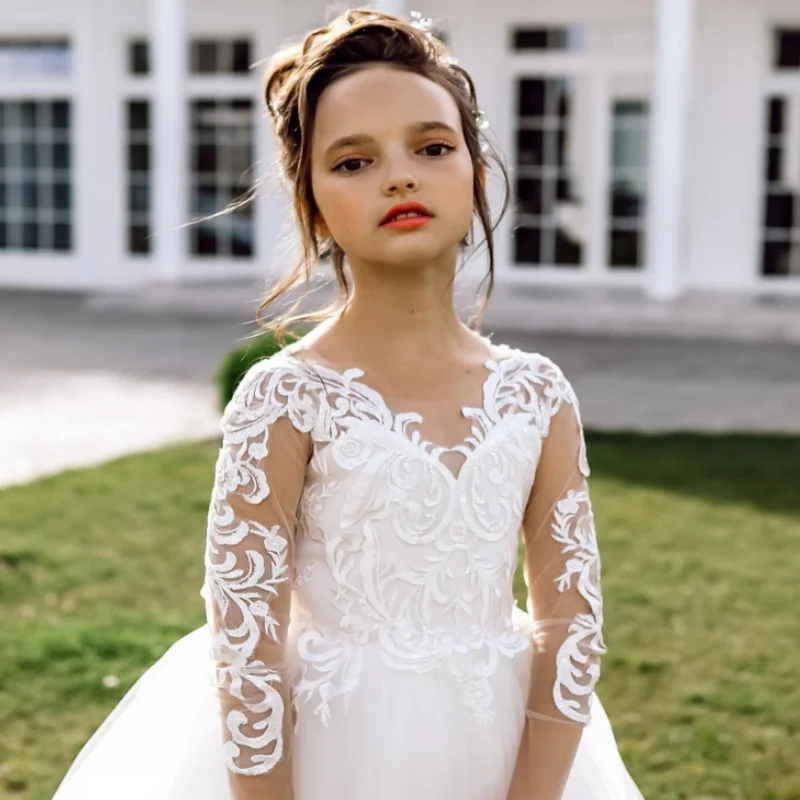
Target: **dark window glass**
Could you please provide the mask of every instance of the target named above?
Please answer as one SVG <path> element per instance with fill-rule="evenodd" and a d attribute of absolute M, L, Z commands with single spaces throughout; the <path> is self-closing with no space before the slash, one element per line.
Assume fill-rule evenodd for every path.
<path fill-rule="evenodd" d="M 55 169 L 69 169 L 71 165 L 70 162 L 70 151 L 69 144 L 58 142 L 53 145 L 52 152 L 52 164 Z"/>
<path fill-rule="evenodd" d="M 53 102 L 51 111 L 53 127 L 57 129 L 65 129 L 70 127 L 70 105 L 66 102 Z"/>
<path fill-rule="evenodd" d="M 557 265 L 578 266 L 582 263 L 582 248 L 580 244 L 575 242 L 564 234 L 562 231 L 557 229 L 555 232 L 555 262 Z"/>
<path fill-rule="evenodd" d="M 546 91 L 547 83 L 545 79 L 533 78 L 519 80 L 518 86 L 518 115 L 524 117 L 544 117 L 546 108 Z"/>
<path fill-rule="evenodd" d="M 131 225 L 128 230 L 128 249 L 130 253 L 137 254 L 146 254 L 150 253 L 149 227 L 142 225 Z"/>
<path fill-rule="evenodd" d="M 793 193 L 787 192 L 769 194 L 766 199 L 765 210 L 765 217 L 764 221 L 767 228 L 772 229 L 781 229 L 790 231 L 794 222 L 795 197 Z"/>
<path fill-rule="evenodd" d="M 8 249 L 8 235 L 7 226 L 5 222 L 0 221 L 0 249 Z"/>
<path fill-rule="evenodd" d="M 641 253 L 641 233 L 637 230 L 611 230 L 610 241 L 609 264 L 617 268 L 635 268 L 640 266 L 642 262 Z"/>
<path fill-rule="evenodd" d="M 767 151 L 766 180 L 772 183 L 781 181 L 782 175 L 783 153 L 782 147 L 769 147 Z"/>
<path fill-rule="evenodd" d="M 22 224 L 22 248 L 28 250 L 34 250 L 39 248 L 39 224 L 32 222 L 26 222 Z"/>
<path fill-rule="evenodd" d="M 790 273 L 791 257 L 791 245 L 789 241 L 766 241 L 763 246 L 762 261 L 762 274 L 766 276 L 785 276 Z"/>
<path fill-rule="evenodd" d="M 530 215 L 538 216 L 550 210 L 550 204 L 544 200 L 545 184 L 541 179 L 521 179 L 516 182 L 515 192 L 516 191 L 517 208 L 519 212 Z"/>
<path fill-rule="evenodd" d="M 249 40 L 237 40 L 232 43 L 232 60 L 231 71 L 238 74 L 249 72 L 251 64 L 251 46 Z"/>
<path fill-rule="evenodd" d="M 774 66 L 778 69 L 800 69 L 800 29 L 784 29 L 776 32 L 775 54 L 774 59 Z"/>
<path fill-rule="evenodd" d="M 129 188 L 129 202 L 128 207 L 129 211 L 138 212 L 148 212 L 150 208 L 149 186 L 145 185 L 131 185 Z"/>
<path fill-rule="evenodd" d="M 149 145 L 145 144 L 133 144 L 129 146 L 129 169 L 133 171 L 142 171 L 147 172 L 150 168 L 150 160 Z"/>
<path fill-rule="evenodd" d="M 514 230 L 514 259 L 516 263 L 535 264 L 542 264 L 541 250 L 542 234 L 540 228 L 527 227 L 520 227 Z"/>
<path fill-rule="evenodd" d="M 69 184 L 57 183 L 53 185 L 53 205 L 56 210 L 69 210 L 71 206 L 71 188 Z"/>
<path fill-rule="evenodd" d="M 71 227 L 70 225 L 56 223 L 53 227 L 53 243 L 54 249 L 61 251 L 70 250 L 72 246 Z"/>
<path fill-rule="evenodd" d="M 213 74 L 219 71 L 217 56 L 218 47 L 216 41 L 198 41 L 193 43 L 192 48 L 192 56 L 191 60 L 192 72 L 199 74 Z"/>
<path fill-rule="evenodd" d="M 150 72 L 150 59 L 149 44 L 144 41 L 134 41 L 129 46 L 129 73 L 136 76 L 148 75 Z"/>
<path fill-rule="evenodd" d="M 528 166 L 526 165 L 540 166 L 545 163 L 545 134 L 543 130 L 539 129 L 525 129 L 517 131 L 517 164 Z"/>
<path fill-rule="evenodd" d="M 37 150 L 35 142 L 31 141 L 23 141 L 21 149 L 21 166 L 25 168 L 35 168 L 37 165 Z"/>
<path fill-rule="evenodd" d="M 63 199 L 71 192 L 69 148 L 69 104 L 64 101 L 0 101 L 0 119 L 14 124 L 0 125 L 0 183 L 0 206 L 3 210 L 3 248 L 20 248 L 26 250 L 57 250 L 52 234 L 54 216 L 67 231 L 71 231 L 70 204 Z M 3 163 L 7 158 L 15 169 L 9 171 Z M 67 127 L 56 130 L 55 125 L 67 122 Z M 61 109 L 58 118 L 52 112 L 57 106 Z"/>
<path fill-rule="evenodd" d="M 132 101 L 128 103 L 128 128 L 132 131 L 148 131 L 150 126 L 149 113 L 149 102 L 145 101 Z"/>
<path fill-rule="evenodd" d="M 36 209 L 39 204 L 39 189 L 38 184 L 31 182 L 24 182 L 22 185 L 22 207 L 28 209 Z"/>
<path fill-rule="evenodd" d="M 25 101 L 20 104 L 20 123 L 23 128 L 34 129 L 37 125 L 37 106 L 35 102 Z"/>
<path fill-rule="evenodd" d="M 534 51 L 572 51 L 581 49 L 583 45 L 582 29 L 576 26 L 559 27 L 521 28 L 512 31 L 512 49 L 519 51 L 525 50 Z"/>
<path fill-rule="evenodd" d="M 768 103 L 768 132 L 772 135 L 777 135 L 784 132 L 785 120 L 785 101 L 781 98 L 772 98 Z"/>

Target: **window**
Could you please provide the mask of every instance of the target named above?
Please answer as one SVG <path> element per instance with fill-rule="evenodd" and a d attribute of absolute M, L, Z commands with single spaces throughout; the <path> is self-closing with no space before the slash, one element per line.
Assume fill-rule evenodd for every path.
<path fill-rule="evenodd" d="M 253 102 L 248 98 L 235 99 L 201 99 L 191 102 L 191 201 L 193 215 L 204 217 L 221 211 L 252 188 L 253 144 Z M 253 255 L 253 229 L 252 204 L 248 203 L 241 209 L 191 226 L 192 243 L 190 252 L 199 256 L 220 256 L 249 257 Z"/>
<path fill-rule="evenodd" d="M 800 69 L 800 28 L 795 29 L 780 29 L 775 31 L 774 48 L 774 67 L 779 70 L 785 70 Z"/>
<path fill-rule="evenodd" d="M 583 263 L 583 233 L 567 221 L 580 217 L 580 201 L 573 195 L 573 153 L 574 133 L 572 121 L 574 94 L 573 79 L 554 77 L 524 77 L 517 82 L 516 180 L 514 186 L 515 213 L 514 236 L 514 263 L 541 266 L 578 267 Z"/>
<path fill-rule="evenodd" d="M 613 105 L 610 204 L 610 230 L 608 246 L 608 265 L 614 268 L 638 268 L 644 264 L 644 239 L 649 105 L 645 100 L 616 100 Z"/>
<path fill-rule="evenodd" d="M 128 252 L 135 254 L 147 254 L 151 252 L 150 234 L 151 230 L 151 178 L 150 103 L 146 100 L 129 100 L 127 104 L 127 186 L 127 226 Z"/>
<path fill-rule="evenodd" d="M 67 40 L 32 40 L 0 39 L 0 77 L 66 77 L 72 73 L 71 49 Z"/>
<path fill-rule="evenodd" d="M 150 59 L 149 42 L 142 40 L 136 40 L 129 43 L 128 52 L 128 71 L 130 75 L 139 76 L 145 76 L 150 74 Z"/>
<path fill-rule="evenodd" d="M 36 250 L 69 251 L 72 246 L 72 182 L 71 178 L 70 103 L 64 100 L 50 101 L 0 101 L 0 250 Z"/>
<path fill-rule="evenodd" d="M 553 27 L 519 28 L 512 31 L 512 49 L 516 51 L 571 51 L 583 49 L 583 29 L 577 26 L 566 26 L 564 27 Z"/>
<path fill-rule="evenodd" d="M 800 150 L 800 142 L 794 141 L 790 134 L 789 119 L 792 97 L 774 96 L 768 98 L 765 117 L 766 133 L 765 137 L 763 206 L 761 271 L 764 276 L 783 276 L 800 274 L 800 191 L 789 175 L 792 171 L 788 163 L 792 156 L 792 149 Z"/>
<path fill-rule="evenodd" d="M 190 50 L 191 73 L 198 75 L 245 74 L 249 72 L 251 64 L 251 42 L 246 39 L 236 39 L 232 40 L 196 40 L 191 43 Z"/>

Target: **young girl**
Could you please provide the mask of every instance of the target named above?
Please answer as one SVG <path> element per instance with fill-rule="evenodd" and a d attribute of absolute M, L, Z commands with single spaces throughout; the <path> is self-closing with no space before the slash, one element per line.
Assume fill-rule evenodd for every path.
<path fill-rule="evenodd" d="M 594 690 L 605 651 L 599 558 L 586 479 L 589 473 L 577 398 L 560 369 L 544 355 L 497 346 L 464 325 L 454 311 L 452 287 L 458 258 L 478 217 L 493 268 L 492 228 L 485 191 L 487 159 L 473 83 L 424 25 L 368 9 L 347 12 L 274 57 L 266 77 L 266 95 L 306 252 L 304 261 L 273 294 L 268 303 L 309 273 L 322 251 L 330 255 L 342 294 L 340 306 L 309 334 L 248 371 L 222 417 L 223 439 L 209 512 L 204 587 L 208 624 L 180 640 L 140 679 L 84 748 L 56 794 L 57 800 L 627 800 L 642 798 L 621 761 L 609 721 Z M 522 533 L 529 614 L 516 607 L 511 590 Z"/>

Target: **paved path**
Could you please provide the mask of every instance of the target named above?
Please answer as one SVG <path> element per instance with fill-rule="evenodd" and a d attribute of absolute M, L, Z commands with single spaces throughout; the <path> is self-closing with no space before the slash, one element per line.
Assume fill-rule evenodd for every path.
<path fill-rule="evenodd" d="M 168 308 L 160 311 L 88 306 L 81 296 L 0 292 L 0 486 L 28 481 L 34 477 L 180 441 L 210 438 L 219 432 L 214 375 L 223 354 L 252 330 L 247 325 L 220 315 L 176 314 Z M 545 353 L 562 366 L 579 395 L 587 427 L 640 430 L 732 430 L 800 432 L 800 345 L 777 343 L 617 337 L 580 334 L 552 334 L 495 331 L 494 340 Z"/>

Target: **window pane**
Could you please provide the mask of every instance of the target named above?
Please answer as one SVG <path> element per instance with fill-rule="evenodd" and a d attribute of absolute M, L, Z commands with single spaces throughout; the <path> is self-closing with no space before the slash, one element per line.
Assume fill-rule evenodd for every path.
<path fill-rule="evenodd" d="M 543 117 L 545 113 L 546 88 L 547 84 L 544 79 L 522 79 L 518 84 L 518 115 L 525 117 Z"/>
<path fill-rule="evenodd" d="M 217 53 L 217 43 L 213 41 L 198 41 L 193 43 L 192 48 L 192 72 L 199 74 L 212 74 L 218 72 Z"/>
<path fill-rule="evenodd" d="M 545 155 L 544 151 L 545 141 L 544 131 L 540 129 L 526 129 L 517 131 L 517 163 L 521 165 L 533 165 L 540 166 L 545 163 Z"/>
<path fill-rule="evenodd" d="M 52 124 L 55 129 L 65 129 L 70 127 L 70 105 L 66 102 L 56 102 L 52 104 L 51 114 L 52 112 Z"/>
<path fill-rule="evenodd" d="M 134 41 L 129 46 L 129 73 L 133 75 L 148 75 L 150 72 L 150 63 L 149 44 L 144 41 Z"/>
<path fill-rule="evenodd" d="M 39 226 L 35 223 L 27 222 L 22 224 L 22 245 L 23 249 L 38 249 L 39 245 Z"/>
<path fill-rule="evenodd" d="M 35 77 L 67 77 L 71 71 L 71 52 L 69 42 L 64 40 L 38 40 L 4 39 L 0 41 L 0 76 L 12 78 Z"/>
<path fill-rule="evenodd" d="M 250 44 L 249 40 L 238 40 L 232 43 L 232 72 L 237 73 L 248 73 L 250 68 L 251 61 Z"/>
<path fill-rule="evenodd" d="M 132 100 L 127 103 L 127 140 L 128 154 L 127 177 L 127 221 L 128 225 L 127 248 L 129 253 L 139 255 L 151 253 L 149 236 L 150 228 L 151 200 L 150 196 L 151 186 L 150 117 L 150 102 L 145 100 Z"/>
<path fill-rule="evenodd" d="M 516 263 L 542 264 L 541 249 L 541 229 L 535 228 L 521 227 L 514 230 L 514 259 Z"/>
<path fill-rule="evenodd" d="M 767 228 L 791 231 L 794 221 L 795 196 L 789 192 L 782 192 L 768 195 L 766 199 L 764 221 Z"/>
<path fill-rule="evenodd" d="M 555 265 L 579 266 L 582 262 L 582 247 L 580 243 L 568 236 L 562 230 L 556 230 L 555 235 Z"/>
<path fill-rule="evenodd" d="M 512 36 L 512 49 L 517 50 L 548 51 L 563 51 L 578 50 L 583 47 L 583 32 L 581 28 L 576 26 L 559 27 L 527 28 L 514 30 Z"/>
<path fill-rule="evenodd" d="M 53 243 L 54 249 L 61 251 L 70 250 L 72 246 L 71 235 L 71 227 L 64 224 L 55 224 L 53 227 Z"/>
<path fill-rule="evenodd" d="M 69 210 L 71 206 L 71 188 L 69 184 L 57 183 L 52 186 L 53 194 L 53 205 L 56 210 Z"/>
<path fill-rule="evenodd" d="M 768 104 L 768 132 L 772 135 L 783 134 L 785 122 L 785 101 L 781 98 L 772 98 Z"/>
<path fill-rule="evenodd" d="M 132 101 L 128 103 L 128 128 L 132 131 L 148 131 L 150 126 L 149 113 L 149 101 Z"/>
<path fill-rule="evenodd" d="M 790 273 L 791 255 L 791 245 L 789 241 L 768 241 L 764 243 L 762 259 L 762 274 L 765 276 L 785 276 Z"/>
<path fill-rule="evenodd" d="M 138 226 L 134 225 L 129 227 L 128 234 L 128 252 L 135 254 L 147 254 L 151 252 L 149 236 L 149 228 L 146 226 Z"/>
<path fill-rule="evenodd" d="M 800 69 L 800 29 L 784 29 L 776 32 L 776 38 L 774 62 L 775 67 L 779 69 Z"/>
<path fill-rule="evenodd" d="M 203 99 L 193 101 L 191 110 L 192 138 L 192 185 L 191 204 L 192 214 L 202 217 L 224 211 L 232 201 L 238 199 L 252 188 L 253 144 L 253 101 L 247 98 L 235 98 L 227 101 Z M 251 203 L 238 210 L 225 214 L 213 220 L 204 221 L 193 226 L 191 245 L 193 254 L 205 256 L 251 257 L 254 249 L 254 234 Z"/>
<path fill-rule="evenodd" d="M 641 233 L 637 230 L 612 230 L 610 238 L 609 266 L 618 267 L 640 267 L 642 262 L 640 244 Z"/>
<path fill-rule="evenodd" d="M 58 249 L 53 234 L 53 226 L 56 219 L 65 231 L 66 248 L 70 247 L 71 223 L 71 183 L 69 151 L 70 139 L 68 102 L 26 100 L 0 102 L 0 117 L 6 124 L 0 126 L 0 154 L 10 163 L 0 171 L 0 207 L 2 211 L 4 249 L 45 250 Z M 53 125 L 57 122 L 66 122 L 67 126 L 56 131 Z M 54 119 L 53 107 L 60 107 L 58 120 Z"/>

